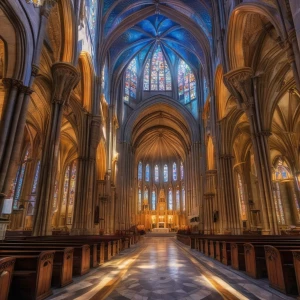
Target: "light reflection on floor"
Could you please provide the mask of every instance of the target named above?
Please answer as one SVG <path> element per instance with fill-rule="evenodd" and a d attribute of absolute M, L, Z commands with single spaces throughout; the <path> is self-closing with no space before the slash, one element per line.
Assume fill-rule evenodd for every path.
<path fill-rule="evenodd" d="M 294 299 L 269 288 L 267 280 L 254 280 L 239 272 L 233 270 L 229 267 L 209 258 L 198 252 L 180 243 L 173 237 L 146 237 L 143 241 L 126 250 L 98 268 L 92 269 L 90 273 L 83 276 L 74 278 L 74 283 L 61 289 L 54 289 L 54 295 L 48 299 L 65 300 L 95 300 L 106 299 L 111 300 L 142 299 L 185 299 L 190 300 L 207 299 L 224 299 L 218 291 L 228 299 L 265 299 L 269 300 Z"/>

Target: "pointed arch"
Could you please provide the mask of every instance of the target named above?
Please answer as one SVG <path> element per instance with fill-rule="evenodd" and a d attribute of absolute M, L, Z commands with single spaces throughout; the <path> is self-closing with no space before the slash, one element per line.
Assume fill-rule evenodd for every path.
<path fill-rule="evenodd" d="M 93 92 L 94 81 L 93 83 L 94 75 L 94 73 L 92 60 L 90 54 L 86 52 L 81 52 L 80 56 L 79 57 L 79 62 L 81 73 L 82 95 L 82 104 L 85 109 L 90 112 L 91 112 L 93 105 L 92 106 L 93 96 L 92 98 Z"/>
<path fill-rule="evenodd" d="M 97 174 L 98 180 L 104 180 L 106 171 L 106 153 L 105 144 L 103 140 L 101 140 L 98 146 L 97 151 L 97 159 L 96 163 L 97 167 Z"/>
<path fill-rule="evenodd" d="M 149 91 L 172 91 L 172 82 L 170 69 L 161 47 L 158 43 L 151 56 L 146 64 L 144 71 L 144 90 Z"/>

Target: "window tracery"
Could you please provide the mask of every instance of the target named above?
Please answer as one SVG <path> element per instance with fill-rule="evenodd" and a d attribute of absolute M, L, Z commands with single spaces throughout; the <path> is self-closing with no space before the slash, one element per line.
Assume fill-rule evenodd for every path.
<path fill-rule="evenodd" d="M 175 162 L 173 164 L 173 180 L 176 181 L 177 181 L 177 166 Z"/>
<path fill-rule="evenodd" d="M 172 190 L 173 189 L 169 188 L 168 195 L 168 208 L 169 210 L 173 210 L 173 199 Z"/>
<path fill-rule="evenodd" d="M 168 167 L 165 163 L 164 168 L 164 182 L 168 182 Z"/>
<path fill-rule="evenodd" d="M 151 90 L 152 91 L 172 91 L 172 86 L 171 75 L 170 70 L 160 45 L 157 45 L 155 50 L 153 53 L 152 58 L 148 60 L 145 66 L 144 75 L 144 90 L 147 91 Z"/>
<path fill-rule="evenodd" d="M 29 158 L 30 148 L 29 146 L 26 151 L 21 165 L 19 166 L 15 180 L 13 182 L 11 190 L 11 194 L 14 200 L 13 201 L 13 208 L 16 209 L 18 208 L 18 201 L 19 201 L 23 185 L 25 174 L 27 163 Z"/>
<path fill-rule="evenodd" d="M 238 173 L 237 172 L 237 177 L 238 193 L 239 203 L 241 215 L 241 219 L 243 220 L 247 220 L 246 205 L 245 197 L 244 188 L 242 181 L 241 175 Z"/>
<path fill-rule="evenodd" d="M 156 210 L 156 192 L 155 188 L 153 188 L 152 193 L 152 210 Z"/>
<path fill-rule="evenodd" d="M 142 162 L 139 162 L 138 167 L 138 180 L 142 180 Z"/>
<path fill-rule="evenodd" d="M 145 179 L 148 183 L 150 180 L 150 168 L 149 164 L 147 164 L 145 170 Z"/>
<path fill-rule="evenodd" d="M 179 60 L 178 71 L 178 84 L 179 100 L 185 102 L 183 103 L 188 103 L 193 100 L 196 99 L 196 82 L 194 74 L 189 66 L 181 59 Z"/>
<path fill-rule="evenodd" d="M 125 77 L 125 86 L 124 101 L 128 101 L 127 102 L 131 99 L 130 98 L 136 99 L 137 83 L 137 60 L 138 59 L 134 58 L 129 65 L 126 70 Z"/>
<path fill-rule="evenodd" d="M 159 170 L 158 165 L 155 165 L 155 182 L 158 182 L 159 180 Z"/>

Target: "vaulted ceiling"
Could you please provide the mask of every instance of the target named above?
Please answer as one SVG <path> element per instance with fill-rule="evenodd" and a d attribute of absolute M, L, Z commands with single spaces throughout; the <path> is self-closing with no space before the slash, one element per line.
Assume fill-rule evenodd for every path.
<path fill-rule="evenodd" d="M 103 10 L 103 33 L 104 44 L 102 50 L 110 53 L 110 66 L 119 75 L 135 56 L 139 57 L 140 65 L 143 66 L 146 60 L 151 54 L 157 43 L 160 43 L 170 65 L 173 65 L 177 57 L 184 59 L 194 70 L 199 69 L 200 65 L 205 65 L 209 54 L 211 41 L 212 29 L 212 5 L 210 0 L 189 0 L 185 1 L 175 0 L 142 0 L 138 1 L 134 0 L 105 0 Z"/>
<path fill-rule="evenodd" d="M 166 105 L 158 104 L 150 107 L 140 114 L 134 125 L 132 133 L 132 143 L 135 150 L 137 161 L 142 160 L 146 162 L 163 162 L 177 160 L 185 160 L 187 154 L 191 144 L 189 128 L 186 122 L 180 113 L 176 109 Z"/>

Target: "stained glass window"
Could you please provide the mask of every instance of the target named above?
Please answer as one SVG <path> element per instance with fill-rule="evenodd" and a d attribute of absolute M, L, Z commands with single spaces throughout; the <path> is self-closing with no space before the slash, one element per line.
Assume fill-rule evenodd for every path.
<path fill-rule="evenodd" d="M 150 168 L 149 164 L 147 164 L 145 170 L 145 179 L 148 183 L 150 180 Z"/>
<path fill-rule="evenodd" d="M 185 194 L 185 190 L 183 186 L 182 191 L 182 210 L 185 211 L 186 209 L 186 203 Z"/>
<path fill-rule="evenodd" d="M 63 200 L 62 204 L 65 205 L 66 205 L 66 203 L 68 195 L 69 187 L 70 171 L 70 166 L 68 165 L 66 169 L 64 181 L 64 187 L 63 196 Z"/>
<path fill-rule="evenodd" d="M 168 182 L 168 166 L 166 165 L 164 165 L 164 182 Z"/>
<path fill-rule="evenodd" d="M 158 165 L 155 165 L 155 182 L 158 182 L 159 180 L 159 170 Z"/>
<path fill-rule="evenodd" d="M 138 190 L 138 211 L 141 211 L 142 207 L 142 192 L 140 187 Z"/>
<path fill-rule="evenodd" d="M 238 194 L 240 207 L 241 215 L 241 219 L 243 220 L 247 220 L 246 207 L 245 197 L 244 188 L 242 181 L 241 176 L 238 172 L 237 174 L 238 186 Z"/>
<path fill-rule="evenodd" d="M 144 192 L 144 205 L 148 205 L 149 193 L 148 189 L 149 188 L 145 187 Z"/>
<path fill-rule="evenodd" d="M 129 101 L 130 98 L 132 98 L 136 99 L 137 81 L 137 61 L 135 57 L 131 62 L 126 70 L 125 77 L 125 84 L 124 101 Z"/>
<path fill-rule="evenodd" d="M 279 158 L 275 167 L 273 174 L 273 180 L 283 180 L 287 179 L 292 178 L 292 176 L 290 170 L 285 161 L 284 161 L 280 158 Z"/>
<path fill-rule="evenodd" d="M 87 3 L 87 19 L 88 23 L 89 31 L 91 38 L 92 42 L 94 43 L 96 31 L 97 19 L 98 0 L 88 0 Z"/>
<path fill-rule="evenodd" d="M 77 163 L 75 160 L 72 165 L 71 175 L 70 184 L 69 201 L 69 205 L 73 205 L 74 203 L 75 194 L 76 184 L 76 179 L 77 167 Z"/>
<path fill-rule="evenodd" d="M 180 175 L 182 181 L 184 178 L 184 169 L 183 164 L 181 161 L 180 168 Z"/>
<path fill-rule="evenodd" d="M 152 210 L 156 210 L 156 193 L 155 189 L 153 189 L 152 194 Z"/>
<path fill-rule="evenodd" d="M 188 103 L 193 100 L 196 99 L 196 83 L 194 74 L 189 66 L 181 59 L 180 58 L 178 69 L 178 79 L 179 99 L 180 101 L 184 101 L 184 103 Z"/>
<path fill-rule="evenodd" d="M 57 205 L 58 193 L 58 180 L 55 181 L 54 189 L 53 204 L 53 208 L 55 209 Z"/>
<path fill-rule="evenodd" d="M 173 201 L 172 190 L 173 189 L 169 188 L 168 195 L 168 208 L 169 210 L 173 210 Z"/>
<path fill-rule="evenodd" d="M 26 168 L 27 161 L 29 156 L 30 148 L 28 147 L 26 152 L 22 163 L 17 173 L 17 178 L 15 181 L 15 187 L 13 187 L 14 193 L 13 207 L 16 209 L 17 207 L 18 209 L 18 203 L 21 193 L 23 185 Z"/>
<path fill-rule="evenodd" d="M 180 210 L 180 193 L 179 188 L 177 188 L 176 193 L 176 209 L 179 210 Z"/>
<path fill-rule="evenodd" d="M 159 91 L 171 91 L 172 89 L 171 75 L 170 70 L 163 53 L 160 45 L 157 45 L 151 60 L 149 59 L 145 66 L 144 75 L 144 90 Z"/>
<path fill-rule="evenodd" d="M 142 180 L 142 162 L 139 162 L 138 167 L 138 180 Z"/>
<path fill-rule="evenodd" d="M 32 192 L 30 193 L 35 194 L 36 192 L 36 190 L 39 176 L 40 168 L 40 161 L 38 161 L 35 172 L 34 181 L 33 180 Z"/>
<path fill-rule="evenodd" d="M 177 166 L 175 162 L 173 164 L 173 180 L 176 181 L 177 179 Z"/>
<path fill-rule="evenodd" d="M 283 224 L 285 224 L 285 219 L 282 202 L 280 189 L 280 185 L 279 182 L 274 182 L 273 185 L 273 196 L 275 204 L 275 209 L 277 217 L 278 223 L 282 225 Z"/>

